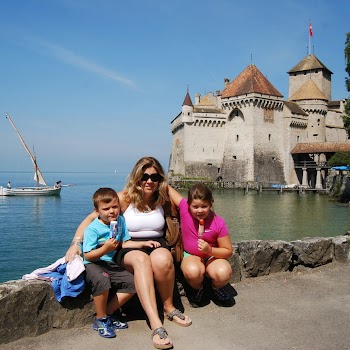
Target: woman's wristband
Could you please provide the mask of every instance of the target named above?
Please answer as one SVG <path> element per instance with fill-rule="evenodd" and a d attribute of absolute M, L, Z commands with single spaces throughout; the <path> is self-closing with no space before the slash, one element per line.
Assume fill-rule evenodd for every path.
<path fill-rule="evenodd" d="M 83 238 L 81 237 L 74 237 L 70 245 L 71 248 L 74 245 L 78 246 L 81 251 L 82 249 L 82 244 Z"/>

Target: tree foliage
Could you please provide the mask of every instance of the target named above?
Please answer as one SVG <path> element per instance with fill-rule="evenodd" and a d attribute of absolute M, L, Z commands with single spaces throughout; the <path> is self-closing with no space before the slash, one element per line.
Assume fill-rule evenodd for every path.
<path fill-rule="evenodd" d="M 345 70 L 349 76 L 345 78 L 345 79 L 347 91 L 349 91 L 350 93 L 350 32 L 348 32 L 346 38 L 344 54 L 345 52 L 345 56 L 346 66 Z M 343 116 L 344 126 L 347 132 L 349 139 L 350 137 L 350 98 L 348 98 L 345 103 L 345 116 Z"/>
<path fill-rule="evenodd" d="M 333 167 L 334 166 L 345 166 L 350 165 L 350 152 L 340 151 L 338 152 L 337 152 L 329 159 L 328 164 Z"/>

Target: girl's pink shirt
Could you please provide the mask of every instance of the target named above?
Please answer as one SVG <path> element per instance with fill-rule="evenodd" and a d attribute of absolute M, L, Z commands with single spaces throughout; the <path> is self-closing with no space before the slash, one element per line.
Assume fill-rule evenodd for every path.
<path fill-rule="evenodd" d="M 184 249 L 187 253 L 198 256 L 202 258 L 207 258 L 209 255 L 198 250 L 198 234 L 199 220 L 195 218 L 191 215 L 187 201 L 184 197 L 179 204 L 181 226 Z M 213 247 L 217 247 L 218 245 L 217 239 L 229 235 L 229 232 L 224 219 L 217 215 L 211 211 L 209 215 L 204 222 L 204 229 L 203 240 L 209 243 L 209 245 Z"/>

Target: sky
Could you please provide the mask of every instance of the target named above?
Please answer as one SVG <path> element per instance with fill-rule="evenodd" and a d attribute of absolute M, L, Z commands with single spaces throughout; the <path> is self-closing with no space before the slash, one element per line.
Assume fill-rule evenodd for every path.
<path fill-rule="evenodd" d="M 0 171 L 31 171 L 32 165 L 9 122 L 4 115 L 8 112 L 31 150 L 35 152 L 41 172 L 92 171 L 112 171 L 129 172 L 140 157 L 150 155 L 160 160 L 167 171 L 172 139 L 170 122 L 180 113 L 187 88 L 194 103 L 196 92 L 202 95 L 224 89 L 224 78 L 232 80 L 253 62 L 283 96 L 288 99 L 288 71 L 308 54 L 310 22 L 313 30 L 310 46 L 313 52 L 332 73 L 332 100 L 349 98 L 345 85 L 345 58 L 344 53 L 346 33 L 350 31 L 350 2 L 341 0 L 257 0 L 245 1 L 223 0 L 175 0 L 122 1 L 116 0 L 12 0 L 0 3 Z"/>

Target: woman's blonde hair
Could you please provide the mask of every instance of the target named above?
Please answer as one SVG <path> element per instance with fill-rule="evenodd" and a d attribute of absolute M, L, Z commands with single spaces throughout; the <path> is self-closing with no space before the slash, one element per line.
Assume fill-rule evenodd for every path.
<path fill-rule="evenodd" d="M 128 178 L 128 181 L 125 188 L 125 200 L 128 204 L 133 203 L 138 210 L 142 211 L 146 210 L 146 205 L 143 199 L 143 189 L 141 185 L 141 179 L 146 169 L 153 167 L 161 177 L 157 190 L 154 192 L 153 197 L 150 204 L 153 209 L 157 206 L 162 205 L 169 199 L 168 194 L 168 183 L 167 178 L 164 172 L 163 168 L 158 160 L 153 157 L 143 157 L 137 161 L 133 169 Z"/>

